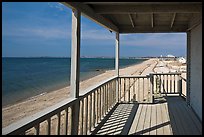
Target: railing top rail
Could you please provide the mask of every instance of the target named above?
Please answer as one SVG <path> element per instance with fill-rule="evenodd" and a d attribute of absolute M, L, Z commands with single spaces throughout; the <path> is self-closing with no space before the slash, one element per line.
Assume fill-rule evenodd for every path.
<path fill-rule="evenodd" d="M 186 78 L 185 78 L 181 76 L 181 80 L 182 78 L 186 83 Z"/>
<path fill-rule="evenodd" d="M 61 111 L 67 107 L 72 105 L 77 99 L 75 98 L 68 98 L 56 104 L 41 111 L 37 113 L 22 119 L 2 129 L 2 135 L 13 134 L 19 134 L 24 131 L 35 126 L 37 124 L 47 119 L 52 116 Z"/>
<path fill-rule="evenodd" d="M 100 82 L 99 83 L 88 88 L 83 91 L 82 90 L 79 94 L 81 98 L 88 95 L 89 94 L 98 88 L 111 81 L 117 78 L 118 78 L 118 76 L 114 76 L 112 77 Z"/>
<path fill-rule="evenodd" d="M 172 72 L 168 73 L 150 73 L 150 75 L 181 75 L 181 73 L 179 72 Z"/>
<path fill-rule="evenodd" d="M 145 78 L 149 77 L 149 75 L 120 75 L 119 78 Z"/>

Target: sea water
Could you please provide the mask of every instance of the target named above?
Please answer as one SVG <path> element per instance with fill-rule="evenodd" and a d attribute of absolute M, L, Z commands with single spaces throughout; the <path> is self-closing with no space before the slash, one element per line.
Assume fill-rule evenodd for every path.
<path fill-rule="evenodd" d="M 59 89 L 67 86 L 70 84 L 71 60 L 70 58 L 2 58 L 2 106 L 10 105 L 37 95 L 45 94 L 47 92 Z M 80 58 L 80 80 L 84 80 L 99 74 L 105 72 L 105 70 L 109 70 L 114 69 L 115 64 L 115 60 L 112 58 Z M 120 68 L 135 64 L 141 63 L 146 59 L 120 59 Z"/>

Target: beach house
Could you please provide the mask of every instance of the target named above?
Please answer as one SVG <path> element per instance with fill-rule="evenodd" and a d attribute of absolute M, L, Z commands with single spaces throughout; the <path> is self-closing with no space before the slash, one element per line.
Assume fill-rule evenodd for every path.
<path fill-rule="evenodd" d="M 61 2 L 72 10 L 72 35 L 71 70 L 71 97 L 44 110 L 31 116 L 25 118 L 2 129 L 2 134 L 66 134 L 76 135 L 81 134 L 89 135 L 96 134 L 110 134 L 137 135 L 144 134 L 153 135 L 163 134 L 202 135 L 202 40 L 202 2 Z M 154 73 L 144 76 L 121 76 L 119 73 L 119 67 L 120 35 L 134 33 L 187 33 L 187 79 L 182 78 L 180 73 Z M 79 91 L 80 41 L 81 13 L 85 16 L 116 34 L 115 37 L 115 76 L 110 78 L 84 91 Z M 183 95 L 183 84 L 186 85 L 186 95 Z"/>

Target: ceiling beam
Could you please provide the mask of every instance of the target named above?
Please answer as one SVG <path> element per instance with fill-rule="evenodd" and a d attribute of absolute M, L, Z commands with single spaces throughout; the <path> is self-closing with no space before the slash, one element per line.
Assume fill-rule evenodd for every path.
<path fill-rule="evenodd" d="M 192 17 L 188 25 L 188 27 L 187 31 L 189 31 L 197 26 L 201 23 L 202 23 L 202 14 L 198 15 L 196 15 L 192 16 Z"/>
<path fill-rule="evenodd" d="M 152 12 L 151 17 L 151 26 L 153 29 L 154 25 L 154 14 Z"/>
<path fill-rule="evenodd" d="M 119 31 L 117 26 L 111 22 L 111 21 L 106 18 L 105 18 L 101 15 L 96 14 L 94 10 L 88 6 L 79 2 L 62 2 L 63 5 L 64 3 L 64 5 L 69 7 L 73 9 L 77 9 L 81 11 L 83 15 L 84 15 L 95 22 L 99 24 L 112 31 L 117 32 Z"/>
<path fill-rule="evenodd" d="M 129 17 L 132 25 L 134 29 L 135 25 L 133 19 L 131 15 L 132 14 L 128 14 Z"/>
<path fill-rule="evenodd" d="M 119 31 L 120 29 L 119 33 L 161 33 L 176 32 L 186 32 L 186 31 L 188 27 L 188 25 L 175 25 L 172 29 L 168 26 L 170 25 L 160 26 L 162 25 L 158 26 L 154 26 L 153 28 L 150 26 L 135 26 L 133 29 L 131 25 L 127 25 L 125 26 L 119 26 Z"/>
<path fill-rule="evenodd" d="M 170 28 L 172 28 L 175 20 L 176 14 L 175 12 L 173 15 L 172 21 L 171 19 L 171 24 Z"/>
<path fill-rule="evenodd" d="M 140 5 L 155 4 L 181 4 L 181 2 L 82 2 L 83 4 L 87 4 L 102 5 L 134 5 L 132 4 L 136 5 Z M 183 2 L 186 4 L 199 4 L 202 2 Z"/>
<path fill-rule="evenodd" d="M 162 13 L 176 13 L 198 13 L 202 12 L 202 4 L 162 4 L 138 5 L 129 5 L 125 4 L 127 5 L 94 5 L 95 12 L 98 14 L 129 14 L 137 12 L 138 13 Z"/>

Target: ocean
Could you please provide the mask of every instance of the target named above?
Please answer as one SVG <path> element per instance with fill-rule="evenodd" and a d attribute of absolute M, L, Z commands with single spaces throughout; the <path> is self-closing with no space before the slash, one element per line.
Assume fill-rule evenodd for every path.
<path fill-rule="evenodd" d="M 71 58 L 2 58 L 2 105 L 3 107 L 29 98 L 38 95 L 51 91 L 59 89 L 67 86 L 70 84 Z M 86 79 L 100 74 L 105 72 L 106 70 L 110 70 L 114 69 L 115 61 L 113 58 L 80 58 L 80 79 L 81 81 Z M 120 68 L 127 67 L 127 66 L 140 63 L 147 59 L 120 59 Z"/>

